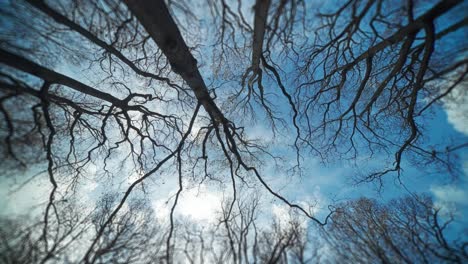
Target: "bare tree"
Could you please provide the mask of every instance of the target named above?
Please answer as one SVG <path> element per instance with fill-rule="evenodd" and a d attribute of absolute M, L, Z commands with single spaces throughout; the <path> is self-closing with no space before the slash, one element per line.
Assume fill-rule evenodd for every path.
<path fill-rule="evenodd" d="M 400 173 L 403 154 L 409 153 L 431 161 L 432 165 L 449 167 L 454 166 L 444 155 L 444 146 L 440 149 L 424 146 L 424 120 L 428 118 L 426 111 L 459 84 L 466 81 L 467 66 L 466 58 L 458 56 L 466 49 L 466 42 L 452 46 L 453 53 L 444 52 L 444 47 L 454 32 L 461 32 L 466 25 L 466 17 L 445 23 L 439 21 L 447 14 L 460 5 L 462 1 L 441 1 L 431 6 L 419 7 L 417 1 L 352 1 L 347 1 L 337 10 L 329 13 L 321 14 L 322 23 L 311 46 L 304 49 L 304 58 L 298 66 L 301 80 L 295 94 L 301 106 L 301 120 L 304 125 L 304 135 L 306 139 L 322 138 L 323 145 L 319 143 L 312 145 L 317 151 L 328 152 L 354 160 L 360 156 L 372 156 L 384 153 L 392 154 L 393 165 L 373 172 L 365 176 L 364 180 L 371 181 L 391 172 Z M 444 83 L 449 72 L 458 72 L 455 82 Z M 466 147 L 466 142 L 462 141 L 446 148 L 447 152 L 459 144 Z M 416 10 L 422 9 L 424 13 L 416 15 Z M 431 85 L 437 81 L 439 85 Z"/>
<path fill-rule="evenodd" d="M 3 218 L 1 230 L 2 236 L 1 252 L 2 260 L 6 263 L 48 263 L 55 262 L 78 263 L 87 249 L 89 238 L 93 238 L 106 221 L 114 206 L 118 197 L 114 194 L 107 194 L 97 204 L 95 208 L 81 208 L 72 201 L 62 201 L 54 206 L 58 214 L 56 218 L 50 218 L 47 227 L 47 238 L 43 233 L 44 223 L 42 219 L 32 216 L 23 216 L 28 221 L 16 222 Z M 146 200 L 131 200 L 127 209 L 121 211 L 106 228 L 90 254 L 90 259 L 87 263 L 145 263 L 157 261 L 164 256 L 165 250 L 163 240 L 167 232 L 154 220 L 154 213 Z"/>
<path fill-rule="evenodd" d="M 17 173 L 32 177 L 47 178 L 50 188 L 43 212 L 40 232 L 35 232 L 41 257 L 27 253 L 26 260 L 42 262 L 56 260 L 76 232 L 92 236 L 78 259 L 83 263 L 147 261 L 139 245 L 156 243 L 141 232 L 155 233 L 156 228 L 138 222 L 150 222 L 150 217 L 127 211 L 128 206 L 143 211 L 131 199 L 148 196 L 148 189 L 157 188 L 156 179 L 177 177 L 178 189 L 171 203 L 167 233 L 162 236 L 164 254 L 154 253 L 158 261 L 173 262 L 178 248 L 176 208 L 188 183 L 221 182 L 232 199 L 223 209 L 221 224 L 226 233 L 228 249 L 216 255 L 217 262 L 227 259 L 240 263 L 256 256 L 260 262 L 285 262 L 295 254 L 298 262 L 305 262 L 303 232 L 298 226 L 263 234 L 262 241 L 273 240 L 274 245 L 257 241 L 253 248 L 259 253 L 248 253 L 248 230 L 254 228 L 256 206 L 240 202 L 240 187 L 258 185 L 273 197 L 320 225 L 326 225 L 332 211 L 321 219 L 308 208 L 288 199 L 272 187 L 265 178 L 264 164 L 270 161 L 289 174 L 303 173 L 303 159 L 316 158 L 326 162 L 330 156 L 355 161 L 379 155 L 392 155 L 393 166 L 379 167 L 364 176 L 364 180 L 373 181 L 390 172 L 400 173 L 405 153 L 457 173 L 456 162 L 448 155 L 468 146 L 462 139 L 451 145 L 438 148 L 424 145 L 424 122 L 433 106 L 466 80 L 466 41 L 454 47 L 452 53 L 445 53 L 446 43 L 459 36 L 466 25 L 466 17 L 451 21 L 447 27 L 440 27 L 438 22 L 463 4 L 461 0 L 443 0 L 432 5 L 424 5 L 416 1 L 347 1 L 329 12 L 316 17 L 303 0 L 255 1 L 252 16 L 246 15 L 244 1 L 206 1 L 214 34 L 204 34 L 198 12 L 189 1 L 138 0 L 60 1 L 55 4 L 45 1 L 8 1 L 1 6 L 0 59 L 0 95 L 2 172 L 13 177 Z M 83 226 L 90 221 L 77 219 L 61 201 L 78 200 L 77 189 L 90 178 L 111 194 L 126 181 L 130 182 L 117 197 L 102 197 L 93 221 L 94 231 Z M 264 117 L 271 132 L 287 140 L 295 157 L 251 137 L 245 128 L 258 117 Z M 30 243 L 29 231 L 18 230 L 19 243 Z M 209 81 L 205 65 L 211 58 L 214 80 Z M 214 51 L 208 55 L 204 42 L 215 42 Z M 30 176 L 28 169 L 35 166 L 41 169 L 37 176 Z M 203 246 L 190 251 L 206 252 Z M 196 259 L 187 249 L 186 258 Z M 128 253 L 121 248 L 133 248 Z"/>
<path fill-rule="evenodd" d="M 293 214 L 281 216 L 271 219 L 261 219 L 260 202 L 258 198 L 254 198 L 250 201 L 241 202 L 237 200 L 233 209 L 229 213 L 231 202 L 225 202 L 219 223 L 212 228 L 201 229 L 189 225 L 180 236 L 176 237 L 179 247 L 175 249 L 174 259 L 182 259 L 191 263 L 315 263 L 319 263 L 318 250 L 322 245 L 318 243 L 312 243 L 311 236 L 304 218 L 296 218 Z M 229 219 L 225 218 L 229 215 Z"/>
<path fill-rule="evenodd" d="M 345 261 L 365 263 L 465 263 L 468 257 L 466 250 L 467 243 L 462 235 L 460 241 L 447 239 L 447 231 L 454 217 L 443 213 L 441 208 L 436 208 L 428 196 L 410 196 L 392 201 L 387 204 L 381 204 L 373 200 L 362 198 L 358 200 L 345 203 L 338 209 L 331 222 L 325 229 L 325 237 L 333 253 L 337 253 L 337 261 Z"/>

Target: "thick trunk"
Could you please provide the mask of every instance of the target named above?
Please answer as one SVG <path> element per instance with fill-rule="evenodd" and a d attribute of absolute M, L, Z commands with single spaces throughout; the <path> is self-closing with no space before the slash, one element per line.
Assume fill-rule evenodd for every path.
<path fill-rule="evenodd" d="M 193 56 L 182 37 L 180 32 L 163 0 L 126 0 L 124 1 L 130 10 L 137 18 L 164 54 L 169 62 L 174 72 L 180 75 L 192 90 L 199 101 L 215 123 L 224 123 L 225 119 L 222 113 L 210 96 L 207 88 L 197 66 L 197 61 Z"/>
<path fill-rule="evenodd" d="M 255 6 L 254 30 L 252 45 L 252 64 L 251 66 L 253 71 L 256 72 L 259 68 L 260 58 L 262 54 L 264 37 L 269 6 L 270 6 L 270 0 L 257 0 Z"/>

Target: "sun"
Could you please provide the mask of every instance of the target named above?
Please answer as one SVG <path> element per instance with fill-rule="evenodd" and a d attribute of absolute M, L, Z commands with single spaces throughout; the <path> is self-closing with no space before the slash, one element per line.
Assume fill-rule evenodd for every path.
<path fill-rule="evenodd" d="M 181 198 L 180 204 L 178 210 L 179 214 L 186 216 L 195 221 L 214 221 L 217 215 L 220 210 L 222 202 L 222 194 L 220 193 L 209 190 L 205 185 L 202 185 L 198 188 L 190 189 L 182 193 Z"/>

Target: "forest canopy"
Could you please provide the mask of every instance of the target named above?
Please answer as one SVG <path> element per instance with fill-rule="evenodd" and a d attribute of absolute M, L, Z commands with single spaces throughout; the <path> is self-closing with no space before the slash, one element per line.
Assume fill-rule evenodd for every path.
<path fill-rule="evenodd" d="M 257 0 L 82 0 L 76 1 L 6 0 L 0 2 L 0 191 L 0 259 L 6 263 L 420 263 L 462 263 L 468 261 L 468 187 L 468 93 L 467 84 L 468 60 L 468 2 L 460 0 L 349 0 L 345 1 Z"/>

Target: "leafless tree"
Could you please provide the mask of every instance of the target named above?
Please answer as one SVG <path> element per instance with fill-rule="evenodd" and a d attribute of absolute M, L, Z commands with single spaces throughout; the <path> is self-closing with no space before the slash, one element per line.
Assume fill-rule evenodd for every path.
<path fill-rule="evenodd" d="M 295 218 L 293 214 L 288 214 L 271 219 L 261 219 L 260 202 L 255 198 L 250 201 L 242 202 L 238 200 L 230 213 L 230 201 L 224 204 L 219 223 L 212 228 L 208 227 L 202 228 L 190 226 L 177 238 L 179 247 L 175 249 L 174 259 L 183 259 L 190 263 L 319 263 L 318 249 L 323 245 L 316 243 L 312 243 L 306 219 Z"/>
<path fill-rule="evenodd" d="M 390 172 L 401 172 L 403 154 L 415 155 L 439 167 L 444 166 L 450 168 L 454 164 L 444 155 L 459 146 L 466 147 L 466 142 L 461 141 L 452 146 L 436 148 L 423 145 L 425 121 L 428 117 L 427 110 L 461 83 L 466 82 L 467 64 L 466 58 L 462 54 L 466 48 L 466 42 L 453 45 L 448 43 L 449 39 L 466 28 L 466 16 L 445 22 L 442 17 L 457 8 L 463 1 L 441 1 L 431 6 L 419 6 L 419 1 L 351 1 L 346 2 L 333 12 L 321 14 L 322 22 L 311 46 L 304 49 L 304 58 L 298 65 L 301 80 L 295 94 L 301 106 L 301 120 L 304 125 L 304 137 L 309 141 L 317 137 L 322 138 L 322 143 L 317 142 L 312 146 L 318 151 L 338 155 L 354 160 L 361 156 L 375 156 L 387 153 L 394 156 L 387 162 L 393 165 L 383 169 L 378 168 L 372 173 L 365 175 L 364 181 L 372 181 Z M 454 83 L 447 81 L 447 74 L 457 72 Z M 450 45 L 453 52 L 446 52 L 444 45 Z"/>
<path fill-rule="evenodd" d="M 178 189 L 172 200 L 164 249 L 164 262 L 173 262 L 177 238 L 175 212 L 188 181 L 200 183 L 206 181 L 228 183 L 231 201 L 223 210 L 222 226 L 227 233 L 230 251 L 225 257 L 239 263 L 251 256 L 246 252 L 247 231 L 253 227 L 255 210 L 239 201 L 239 187 L 257 184 L 275 198 L 320 225 L 327 224 L 330 214 L 320 219 L 310 209 L 288 200 L 266 181 L 263 165 L 267 162 L 288 166 L 287 173 L 303 173 L 303 159 L 318 158 L 326 162 L 329 155 L 354 161 L 380 155 L 392 155 L 393 165 L 365 175 L 365 180 L 373 181 L 390 172 L 401 172 L 403 156 L 408 153 L 455 172 L 457 163 L 448 156 L 466 147 L 467 143 L 459 140 L 452 145 L 438 149 L 424 145 L 424 120 L 432 106 L 466 81 L 466 59 L 461 54 L 466 51 L 466 41 L 454 46 L 451 53 L 445 53 L 447 43 L 465 29 L 467 18 L 463 17 L 442 28 L 437 22 L 463 4 L 461 0 L 443 0 L 432 5 L 410 0 L 405 2 L 349 0 L 321 16 L 321 24 L 304 2 L 299 0 L 255 1 L 250 20 L 243 1 L 206 1 L 215 33 L 205 35 L 198 23 L 197 10 L 192 10 L 190 1 L 137 0 L 65 1 L 52 2 L 26 0 L 7 2 L 1 6 L 0 61 L 0 95 L 2 171 L 6 175 L 25 174 L 33 166 L 41 167 L 35 177 L 47 177 L 50 189 L 40 222 L 42 226 L 39 236 L 42 263 L 52 259 L 62 250 L 63 240 L 70 239 L 75 228 L 67 218 L 71 209 L 62 205 L 62 201 L 77 198 L 77 188 L 90 178 L 110 189 L 127 179 L 130 183 L 117 198 L 102 198 L 94 225 L 90 241 L 79 261 L 86 263 L 113 261 L 135 261 L 141 256 L 140 249 L 120 254 L 120 247 L 154 243 L 135 234 L 151 228 L 134 223 L 149 219 L 125 211 L 134 197 L 146 196 L 157 178 L 177 176 Z M 283 134 L 295 153 L 292 168 L 289 156 L 249 136 L 245 128 L 256 117 L 265 117 L 273 134 Z M 264 245 L 258 261 L 274 262 L 288 259 L 287 249 L 302 245 L 301 238 L 291 230 L 283 234 L 278 231 L 263 237 L 277 242 L 272 248 Z M 214 79 L 209 83 L 204 71 L 205 58 L 212 58 Z M 204 55 L 203 39 L 215 42 L 213 53 Z M 241 224 L 233 220 L 236 211 L 240 214 Z M 303 259 L 300 247 L 295 249 L 298 259 Z M 317 32 L 313 38 L 309 30 Z M 121 245 L 117 238 L 125 238 Z"/>
<path fill-rule="evenodd" d="M 467 243 L 463 235 L 457 240 L 449 240 L 446 235 L 453 219 L 452 215 L 443 212 L 440 208 L 436 208 L 429 197 L 423 196 L 409 196 L 389 202 L 385 205 L 369 199 L 363 198 L 343 204 L 334 215 L 330 224 L 325 229 L 325 236 L 333 253 L 337 255 L 337 261 L 365 263 L 463 263 L 467 261 L 468 257 L 466 249 Z"/>
<path fill-rule="evenodd" d="M 56 218 L 50 219 L 47 225 L 47 235 L 43 234 L 44 223 L 42 219 L 32 216 L 23 216 L 26 221 L 18 222 L 7 219 L 2 219 L 2 241 L 0 255 L 4 263 L 48 263 L 55 262 L 78 263 L 87 249 L 90 240 L 106 221 L 118 197 L 114 194 L 108 194 L 101 199 L 94 208 L 80 208 L 74 203 L 70 201 L 62 201 L 54 206 L 58 214 Z M 154 218 L 154 213 L 145 200 L 132 200 L 127 209 L 120 212 L 107 227 L 97 242 L 90 255 L 89 263 L 143 263 L 156 262 L 163 257 L 165 252 L 163 240 L 167 232 Z"/>

